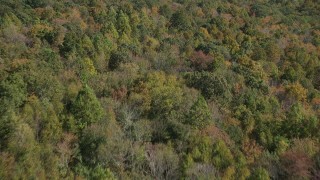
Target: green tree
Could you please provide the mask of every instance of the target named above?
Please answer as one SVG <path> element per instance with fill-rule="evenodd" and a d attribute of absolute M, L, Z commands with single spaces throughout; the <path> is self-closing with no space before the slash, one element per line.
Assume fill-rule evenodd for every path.
<path fill-rule="evenodd" d="M 251 111 L 245 105 L 241 105 L 237 107 L 235 111 L 234 116 L 241 121 L 241 126 L 243 130 L 247 133 L 251 133 L 254 129 L 255 124 L 255 120 L 253 115 Z"/>
<path fill-rule="evenodd" d="M 195 88 L 200 90 L 202 95 L 207 99 L 215 98 L 218 97 L 229 98 L 230 93 L 228 85 L 226 79 L 213 73 L 202 71 L 203 72 L 199 72 L 189 73 L 185 75 L 186 80 L 188 85 Z"/>
<path fill-rule="evenodd" d="M 8 146 L 8 151 L 14 154 L 14 156 L 17 162 L 17 166 L 15 171 L 13 173 L 17 179 L 25 179 L 44 178 L 44 171 L 41 165 L 39 148 L 38 144 L 35 139 L 33 131 L 29 125 L 25 123 L 20 122 L 16 127 L 14 132 L 10 138 Z"/>
<path fill-rule="evenodd" d="M 80 90 L 76 99 L 73 103 L 72 106 L 71 111 L 75 117 L 78 128 L 81 130 L 93 123 L 94 123 L 102 119 L 103 115 L 104 115 L 103 110 L 100 103 L 96 97 L 93 90 L 89 87 L 85 85 L 82 90 Z"/>
<path fill-rule="evenodd" d="M 270 180 L 269 174 L 268 173 L 264 168 L 260 167 L 254 170 L 254 171 L 249 178 L 249 180 Z"/>
<path fill-rule="evenodd" d="M 228 167 L 234 164 L 234 159 L 232 154 L 230 150 L 223 141 L 219 140 L 214 144 L 212 154 L 212 161 L 214 165 L 218 168 L 222 169 L 223 170 L 227 169 Z"/>
<path fill-rule="evenodd" d="M 282 125 L 282 131 L 284 136 L 291 138 L 300 138 L 313 137 L 318 135 L 317 130 L 319 126 L 319 120 L 316 116 L 312 115 L 309 115 L 304 108 L 301 103 L 297 103 L 292 105 L 286 114 L 286 118 Z"/>
<path fill-rule="evenodd" d="M 6 79 L 0 82 L 0 104 L 1 109 L 0 111 L 7 109 L 9 107 L 17 107 L 21 106 L 24 102 L 26 98 L 27 92 L 27 87 L 25 82 L 24 81 L 22 76 L 18 74 L 14 73 L 14 74 L 9 75 Z"/>
<path fill-rule="evenodd" d="M 187 116 L 187 123 L 188 123 L 197 128 L 201 129 L 207 126 L 210 122 L 212 118 L 207 103 L 203 97 L 203 96 L 200 95 L 195 103 L 194 103 L 189 111 L 189 113 Z"/>
<path fill-rule="evenodd" d="M 62 131 L 61 124 L 55 111 L 52 104 L 46 100 L 42 100 L 42 101 L 35 96 L 34 95 L 29 97 L 28 98 L 28 99 L 24 107 L 23 106 L 22 116 L 26 122 L 28 122 L 30 126 L 34 131 L 37 140 L 41 141 L 43 143 L 56 143 L 60 138 Z"/>
<path fill-rule="evenodd" d="M 26 0 L 26 3 L 32 7 L 35 8 L 44 6 L 51 0 Z"/>
<path fill-rule="evenodd" d="M 117 22 L 117 26 L 118 32 L 121 34 L 119 35 L 123 35 L 125 34 L 130 37 L 132 29 L 131 28 L 129 18 L 123 11 L 120 11 L 119 15 L 118 13 Z"/>
<path fill-rule="evenodd" d="M 179 30 L 186 30 L 191 27 L 190 19 L 187 17 L 187 13 L 183 11 L 179 11 L 175 13 L 171 16 L 170 20 L 171 26 L 171 27 L 175 28 Z"/>
<path fill-rule="evenodd" d="M 103 168 L 103 167 L 99 165 L 100 166 L 95 167 L 92 171 L 90 175 L 90 178 L 94 180 L 108 179 L 109 180 L 116 180 L 116 177 L 115 176 L 110 169 Z"/>
<path fill-rule="evenodd" d="M 150 90 L 152 100 L 151 103 L 151 117 L 167 117 L 175 111 L 178 110 L 180 105 L 181 105 L 183 93 L 178 80 L 175 76 L 168 76 L 163 72 L 157 72 L 148 75 L 147 85 Z"/>
<path fill-rule="evenodd" d="M 129 56 L 129 55 L 126 49 L 120 47 L 119 49 L 118 47 L 118 50 L 111 52 L 111 53 L 108 65 L 111 70 L 113 70 L 117 69 L 120 65 L 122 63 L 128 62 Z"/>
<path fill-rule="evenodd" d="M 4 150 L 6 148 L 9 141 L 9 139 L 14 132 L 17 119 L 17 117 L 13 109 L 10 109 L 4 112 L 1 112 L 0 119 L 0 140 L 1 138 L 0 145 L 0 150 Z"/>

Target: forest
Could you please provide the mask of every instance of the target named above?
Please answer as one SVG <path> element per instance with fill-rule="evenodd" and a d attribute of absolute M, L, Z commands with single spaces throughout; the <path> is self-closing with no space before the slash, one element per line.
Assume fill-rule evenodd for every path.
<path fill-rule="evenodd" d="M 0 0 L 0 180 L 45 179 L 83 179 L 98 180 L 102 179 L 171 180 L 179 179 L 230 180 L 320 180 L 320 0 L 95 0 Z"/>

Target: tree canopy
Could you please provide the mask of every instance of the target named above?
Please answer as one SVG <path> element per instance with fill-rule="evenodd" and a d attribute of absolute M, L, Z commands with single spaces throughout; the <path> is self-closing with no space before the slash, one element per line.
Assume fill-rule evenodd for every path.
<path fill-rule="evenodd" d="M 316 0 L 259 0 L 170 0 L 117 0 L 113 1 L 99 0 L 0 0 L 0 179 L 225 179 L 229 180 L 248 179 L 320 179 L 320 10 L 320 3 Z"/>

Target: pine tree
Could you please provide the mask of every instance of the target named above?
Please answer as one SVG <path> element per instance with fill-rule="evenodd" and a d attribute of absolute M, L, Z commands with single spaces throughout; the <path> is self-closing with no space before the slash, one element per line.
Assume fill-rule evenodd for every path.
<path fill-rule="evenodd" d="M 79 92 L 77 97 L 75 101 L 72 106 L 72 112 L 75 117 L 78 128 L 81 130 L 88 126 L 89 125 L 100 120 L 103 116 L 103 110 L 101 106 L 92 89 L 85 85 L 85 87 Z"/>
<path fill-rule="evenodd" d="M 194 103 L 189 112 L 189 114 L 187 118 L 187 122 L 195 127 L 200 129 L 204 127 L 210 123 L 211 117 L 210 110 L 209 112 L 208 106 L 204 98 L 200 95 L 195 103 Z"/>

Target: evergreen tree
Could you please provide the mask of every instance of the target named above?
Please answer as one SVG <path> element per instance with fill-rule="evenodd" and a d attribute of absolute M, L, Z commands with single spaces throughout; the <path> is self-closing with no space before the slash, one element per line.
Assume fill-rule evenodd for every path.
<path fill-rule="evenodd" d="M 207 103 L 203 97 L 203 96 L 200 95 L 195 103 L 194 103 L 189 111 L 189 113 L 187 116 L 187 123 L 197 128 L 201 129 L 205 127 L 209 124 L 212 119 L 212 117 L 208 107 Z"/>
<path fill-rule="evenodd" d="M 76 120 L 77 125 L 80 130 L 81 130 L 93 123 L 97 122 L 102 119 L 103 115 L 104 115 L 103 110 L 99 102 L 92 89 L 86 85 L 85 85 L 79 93 L 75 101 L 73 102 L 71 110 Z"/>

